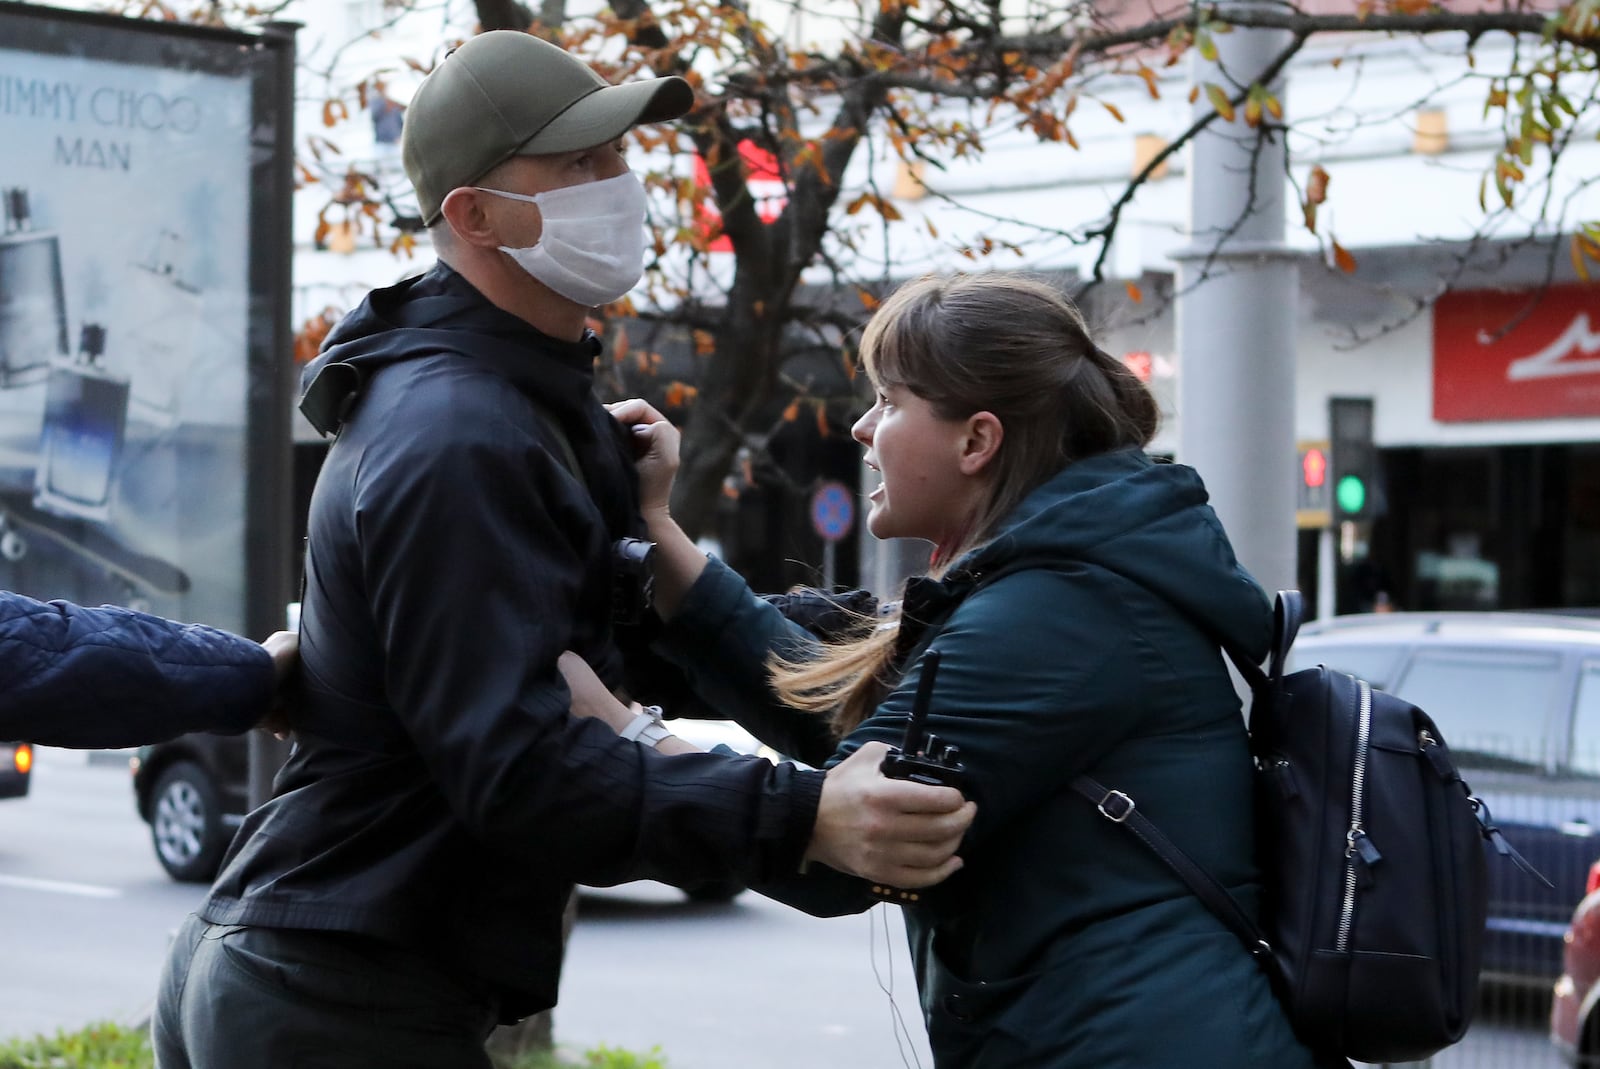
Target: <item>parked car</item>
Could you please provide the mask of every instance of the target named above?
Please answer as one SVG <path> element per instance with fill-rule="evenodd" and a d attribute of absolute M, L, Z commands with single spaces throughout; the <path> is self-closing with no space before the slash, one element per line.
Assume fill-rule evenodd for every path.
<path fill-rule="evenodd" d="M 130 760 L 136 804 L 140 816 L 149 824 L 157 860 L 173 879 L 186 882 L 208 882 L 216 875 L 223 855 L 247 808 L 248 737 L 194 733 L 157 745 L 141 747 Z"/>
<path fill-rule="evenodd" d="M 1305 624 L 1291 654 L 1292 669 L 1319 663 L 1349 672 L 1424 709 L 1440 727 L 1472 792 L 1486 803 L 1493 820 L 1519 852 L 1555 885 L 1551 890 L 1490 852 L 1488 920 L 1483 971 L 1486 980 L 1545 986 L 1561 974 L 1563 943 L 1575 907 L 1585 894 L 1588 873 L 1600 847 L 1600 619 L 1544 613 L 1425 613 L 1417 612 L 1341 617 Z"/>
<path fill-rule="evenodd" d="M 248 807 L 248 736 L 221 736 L 196 732 L 159 745 L 141 747 L 130 760 L 137 811 L 149 825 L 157 860 L 173 879 L 185 882 L 209 882 L 215 877 L 226 850 Z M 671 720 L 674 732 L 708 750 L 721 744 L 738 753 L 758 754 L 777 761 L 778 755 L 730 720 Z M 730 882 L 715 882 L 684 889 L 687 896 L 696 901 L 727 901 L 742 892 L 744 886 Z M 4 777 L 0 775 L 0 796 L 4 796 Z"/>
<path fill-rule="evenodd" d="M 24 743 L 0 743 L 0 799 L 22 797 L 27 794 L 30 786 L 33 757 L 32 747 Z"/>
<path fill-rule="evenodd" d="M 1550 1038 L 1569 1063 L 1590 1069 L 1600 1066 L 1600 1013 L 1595 1012 L 1600 999 L 1600 892 L 1600 860 L 1590 868 L 1585 896 L 1573 913 L 1570 929 L 1565 939 L 1564 970 L 1554 989 L 1550 1019 Z"/>

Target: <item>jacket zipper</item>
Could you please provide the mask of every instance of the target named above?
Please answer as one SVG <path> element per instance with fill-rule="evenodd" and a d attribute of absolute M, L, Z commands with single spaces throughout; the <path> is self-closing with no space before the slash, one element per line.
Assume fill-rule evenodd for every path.
<path fill-rule="evenodd" d="M 1369 686 L 1365 681 L 1358 681 L 1359 697 L 1351 801 L 1351 824 L 1347 836 L 1345 888 L 1334 950 L 1345 953 L 1348 949 L 1353 920 L 1358 879 L 1357 867 L 1360 862 L 1358 854 L 1364 853 L 1363 811 L 1365 778 L 1370 731 L 1371 709 L 1371 694 Z"/>

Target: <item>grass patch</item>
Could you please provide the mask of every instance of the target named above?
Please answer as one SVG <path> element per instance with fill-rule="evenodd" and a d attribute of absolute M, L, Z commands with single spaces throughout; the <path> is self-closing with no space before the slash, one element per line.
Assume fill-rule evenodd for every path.
<path fill-rule="evenodd" d="M 99 1022 L 76 1031 L 59 1031 L 53 1036 L 0 1042 L 0 1069 L 153 1069 L 153 1054 L 146 1029 L 130 1029 L 108 1022 Z"/>
<path fill-rule="evenodd" d="M 536 1052 L 506 1065 L 504 1069 L 668 1069 L 668 1062 L 658 1046 L 642 1053 L 602 1045 L 575 1055 L 558 1052 Z M 0 1064 L 0 1069 L 8 1068 Z"/>
<path fill-rule="evenodd" d="M 99 1022 L 76 1031 L 59 1031 L 53 1036 L 40 1036 L 29 1039 L 0 1041 L 0 1069 L 153 1069 L 154 1060 L 147 1029 L 131 1029 L 108 1022 Z M 530 1054 L 507 1065 L 504 1069 L 669 1069 L 659 1047 L 643 1053 L 601 1045 L 576 1055 L 545 1052 Z"/>

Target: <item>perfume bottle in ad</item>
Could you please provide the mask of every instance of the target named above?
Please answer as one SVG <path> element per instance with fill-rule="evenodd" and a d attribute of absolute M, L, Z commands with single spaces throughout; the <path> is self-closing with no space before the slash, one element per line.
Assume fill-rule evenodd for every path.
<path fill-rule="evenodd" d="M 4 229 L 0 233 L 0 389 L 40 380 L 52 361 L 68 354 L 68 336 L 59 240 L 53 232 L 33 229 L 27 189 L 9 188 L 0 191 L 4 212 Z"/>
<path fill-rule="evenodd" d="M 130 371 L 134 417 L 168 429 L 179 422 L 182 385 L 197 357 L 204 312 L 200 289 L 187 278 L 182 268 L 184 252 L 182 237 L 170 230 L 162 230 L 143 260 L 135 262 L 122 287 L 122 304 L 117 320 L 119 333 L 118 364 Z"/>
<path fill-rule="evenodd" d="M 34 499 L 37 508 L 61 515 L 104 521 L 109 518 L 113 480 L 123 445 L 129 398 L 129 380 L 108 374 L 103 365 L 107 332 L 101 325 L 84 324 L 76 358 L 57 364 L 50 370 Z"/>

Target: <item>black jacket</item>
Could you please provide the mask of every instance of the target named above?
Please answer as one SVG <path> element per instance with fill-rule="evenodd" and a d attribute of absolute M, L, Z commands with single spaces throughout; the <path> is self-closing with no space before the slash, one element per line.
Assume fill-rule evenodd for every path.
<path fill-rule="evenodd" d="M 271 657 L 258 643 L 215 628 L 180 623 L 128 609 L 109 606 L 89 608 L 58 601 L 42 602 L 12 592 L 0 591 L 0 740 L 69 747 L 112 748 L 159 742 L 190 731 L 242 732 L 263 718 L 275 688 Z"/>
<path fill-rule="evenodd" d="M 508 1020 L 554 1004 L 560 962 L 562 909 L 574 881 L 598 886 L 647 877 L 680 884 L 794 871 L 810 838 L 821 775 L 746 757 L 666 756 L 616 737 L 603 723 L 572 718 L 556 657 L 573 648 L 613 684 L 622 670 L 610 616 L 610 545 L 639 522 L 627 436 L 590 394 L 597 340 L 558 342 L 492 305 L 444 264 L 420 278 L 375 292 L 334 331 L 307 382 L 338 361 L 355 367 L 361 385 L 312 495 L 301 635 L 305 701 L 301 736 L 266 805 L 247 817 L 202 914 L 211 921 L 362 933 L 418 947 L 494 992 Z M 588 485 L 573 478 L 545 420 L 559 420 Z"/>

